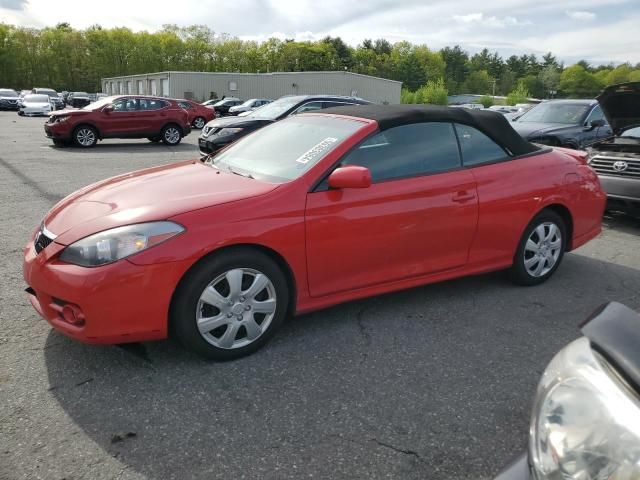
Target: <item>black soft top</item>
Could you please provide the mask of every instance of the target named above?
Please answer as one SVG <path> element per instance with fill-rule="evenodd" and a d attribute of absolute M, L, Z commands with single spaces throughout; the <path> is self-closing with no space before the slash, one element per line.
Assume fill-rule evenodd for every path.
<path fill-rule="evenodd" d="M 540 148 L 524 140 L 512 127 L 507 119 L 501 114 L 494 111 L 447 107 L 431 105 L 347 105 L 349 106 L 334 107 L 312 112 L 316 114 L 329 114 L 350 116 L 375 120 L 378 124 L 380 130 L 385 130 L 402 125 L 426 122 L 452 122 L 468 125 L 480 130 L 515 156 L 524 155 L 538 151 Z"/>

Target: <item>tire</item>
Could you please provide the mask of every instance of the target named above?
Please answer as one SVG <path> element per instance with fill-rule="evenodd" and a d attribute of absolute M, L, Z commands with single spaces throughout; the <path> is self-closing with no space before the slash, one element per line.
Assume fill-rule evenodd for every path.
<path fill-rule="evenodd" d="M 161 137 L 157 136 L 155 137 L 147 137 L 147 139 L 151 142 L 152 142 L 156 143 L 161 141 Z"/>
<path fill-rule="evenodd" d="M 164 127 L 161 131 L 161 139 L 164 144 L 170 146 L 174 146 L 179 144 L 182 138 L 182 130 L 177 125 L 173 124 L 169 124 Z"/>
<path fill-rule="evenodd" d="M 519 243 L 510 272 L 511 279 L 514 283 L 525 286 L 531 286 L 541 284 L 550 278 L 557 269 L 561 262 L 565 252 L 567 239 L 566 226 L 562 218 L 556 213 L 550 210 L 543 210 L 527 226 Z"/>
<path fill-rule="evenodd" d="M 269 257 L 255 250 L 244 248 L 235 248 L 213 256 L 207 257 L 190 270 L 176 289 L 170 310 L 170 323 L 172 331 L 185 347 L 208 359 L 221 360 L 232 360 L 252 353 L 261 348 L 271 337 L 286 317 L 289 301 L 289 290 L 285 276 L 277 264 Z"/>
<path fill-rule="evenodd" d="M 193 127 L 197 129 L 201 129 L 205 126 L 207 122 L 205 118 L 203 117 L 197 117 L 193 120 L 192 125 Z"/>
<path fill-rule="evenodd" d="M 90 126 L 86 125 L 81 125 L 74 130 L 73 137 L 73 141 L 76 146 L 83 148 L 90 148 L 94 147 L 97 143 L 98 137 L 96 129 Z"/>

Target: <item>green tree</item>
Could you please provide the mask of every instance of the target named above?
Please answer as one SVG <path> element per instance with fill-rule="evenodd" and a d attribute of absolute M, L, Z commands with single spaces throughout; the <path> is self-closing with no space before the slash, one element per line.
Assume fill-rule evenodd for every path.
<path fill-rule="evenodd" d="M 492 80 L 486 70 L 472 72 L 465 81 L 463 87 L 464 93 L 479 94 L 487 94 L 491 93 L 492 89 Z"/>
<path fill-rule="evenodd" d="M 560 73 L 556 66 L 552 64 L 549 64 L 539 73 L 538 78 L 544 90 L 543 98 L 548 98 L 552 94 L 549 92 L 557 92 L 559 86 L 560 80 Z"/>
<path fill-rule="evenodd" d="M 601 90 L 602 86 L 596 77 L 585 69 L 582 65 L 576 64 L 564 70 L 560 77 L 559 89 L 567 96 L 574 98 L 589 98 L 595 96 Z"/>
<path fill-rule="evenodd" d="M 421 103 L 439 105 L 448 105 L 448 94 L 443 77 L 438 79 L 429 81 L 415 93 L 415 103 Z"/>
<path fill-rule="evenodd" d="M 485 95 L 478 99 L 476 103 L 482 104 L 484 108 L 489 108 L 490 106 L 494 105 L 494 102 L 493 97 L 488 95 Z"/>
<path fill-rule="evenodd" d="M 524 83 L 525 82 L 520 81 L 516 89 L 511 92 L 507 95 L 506 102 L 507 105 L 515 105 L 521 103 L 527 103 L 531 96 Z"/>

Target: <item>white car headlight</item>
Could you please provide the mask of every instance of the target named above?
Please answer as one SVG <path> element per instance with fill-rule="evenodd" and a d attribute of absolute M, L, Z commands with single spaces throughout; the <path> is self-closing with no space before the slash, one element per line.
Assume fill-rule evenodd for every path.
<path fill-rule="evenodd" d="M 167 221 L 161 221 L 124 226 L 97 233 L 84 238 L 66 247 L 60 256 L 61 261 L 87 267 L 94 267 L 108 264 L 140 252 L 163 242 L 183 232 L 184 228 L 180 225 Z"/>
<path fill-rule="evenodd" d="M 575 341 L 558 353 L 548 366 L 539 385 L 531 422 L 529 453 L 534 477 L 538 480 L 628 480 L 640 478 L 640 399 L 636 394 L 602 356 L 593 350 L 588 339 L 583 337 Z"/>

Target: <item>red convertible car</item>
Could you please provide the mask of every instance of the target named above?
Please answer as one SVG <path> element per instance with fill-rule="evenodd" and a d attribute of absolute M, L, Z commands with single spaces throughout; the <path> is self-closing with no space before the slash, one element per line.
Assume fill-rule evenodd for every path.
<path fill-rule="evenodd" d="M 267 341 L 288 314 L 307 312 L 350 300 L 471 274 L 507 269 L 516 283 L 533 286 L 547 280 L 557 269 L 565 252 L 577 248 L 600 233 L 605 195 L 583 152 L 536 146 L 523 140 L 499 113 L 441 107 L 368 105 L 341 107 L 295 116 L 252 133 L 204 163 L 196 160 L 129 173 L 88 186 L 61 200 L 46 216 L 24 249 L 24 276 L 32 305 L 56 330 L 88 343 L 118 343 L 163 339 L 172 333 L 191 349 L 209 358 L 230 359 L 253 352 Z"/>

